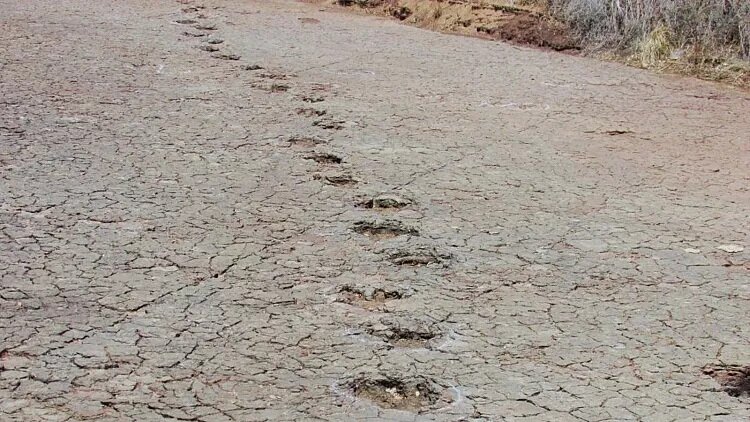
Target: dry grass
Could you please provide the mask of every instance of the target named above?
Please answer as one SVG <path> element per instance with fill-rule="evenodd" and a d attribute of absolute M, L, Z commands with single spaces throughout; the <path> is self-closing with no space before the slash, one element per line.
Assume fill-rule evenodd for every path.
<path fill-rule="evenodd" d="M 660 25 L 655 28 L 647 35 L 640 40 L 636 45 L 636 53 L 642 65 L 646 67 L 651 67 L 656 66 L 660 63 L 669 58 L 672 52 L 672 40 L 673 36 L 665 25 Z"/>
<path fill-rule="evenodd" d="M 591 51 L 619 51 L 629 56 L 630 63 L 650 68 L 664 69 L 697 75 L 709 79 L 725 80 L 743 85 L 746 81 L 750 83 L 750 9 L 750 0 L 538 0 L 545 1 L 551 13 L 569 24 L 578 37 L 582 45 Z"/>

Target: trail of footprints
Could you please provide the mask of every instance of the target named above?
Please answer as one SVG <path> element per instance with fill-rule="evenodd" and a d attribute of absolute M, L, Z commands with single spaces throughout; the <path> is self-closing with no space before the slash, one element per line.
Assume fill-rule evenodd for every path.
<path fill-rule="evenodd" d="M 394 315 L 388 314 L 387 302 L 407 299 L 415 293 L 411 289 L 344 285 L 339 289 L 337 301 L 382 314 L 378 321 L 364 323 L 361 332 L 381 343 L 384 348 L 429 349 L 439 344 L 443 332 L 439 323 L 428 318 Z M 405 410 L 419 413 L 449 404 L 452 399 L 446 388 L 429 377 L 386 374 L 362 374 L 341 382 L 341 386 L 356 397 L 367 400 L 381 408 Z M 374 216 L 356 222 L 350 229 L 354 233 L 376 242 L 403 236 L 414 238 L 421 236 L 419 230 L 393 218 L 380 218 L 384 215 L 396 215 L 398 210 L 414 206 L 413 200 L 394 193 L 384 193 L 363 199 L 352 205 L 357 208 L 370 211 Z M 316 163 L 319 169 L 312 178 L 330 186 L 345 188 L 357 186 L 361 180 L 350 173 L 338 169 L 346 160 L 335 153 L 319 150 L 330 142 L 313 136 L 291 136 L 286 141 L 288 147 L 299 151 L 298 157 Z M 197 48 L 220 60 L 238 61 L 242 57 L 233 53 L 225 40 L 216 35 L 218 25 L 207 22 L 205 6 L 191 5 L 181 9 L 187 17 L 175 21 L 176 24 L 190 26 L 181 35 L 199 41 Z M 325 101 L 324 93 L 331 88 L 325 84 L 312 84 L 311 93 L 300 95 L 295 98 L 302 103 L 293 111 L 302 118 L 313 118 L 312 126 L 329 131 L 337 131 L 351 126 L 350 122 L 333 118 L 315 105 Z M 390 251 L 384 258 L 391 262 L 397 272 L 401 266 L 416 267 L 446 264 L 451 257 L 432 248 L 416 247 L 412 249 Z M 258 80 L 250 85 L 271 94 L 287 92 L 292 88 L 289 81 L 296 76 L 271 71 L 257 64 L 242 64 L 240 70 L 254 72 Z"/>
<path fill-rule="evenodd" d="M 382 314 L 378 321 L 363 323 L 361 333 L 379 340 L 384 348 L 423 349 L 438 348 L 445 333 L 440 322 L 428 318 L 388 314 L 387 304 L 391 301 L 406 300 L 416 293 L 410 289 L 344 285 L 338 291 L 337 301 Z M 396 409 L 420 413 L 450 406 L 454 398 L 450 389 L 429 377 L 416 375 L 364 373 L 342 381 L 337 387 L 358 398 L 366 400 L 384 409 Z M 395 193 L 384 193 L 358 200 L 353 206 L 373 213 L 372 218 L 356 222 L 351 228 L 352 232 L 378 242 L 406 235 L 409 239 L 421 236 L 419 230 L 393 218 L 380 218 L 384 215 L 396 215 L 398 210 L 415 206 L 415 201 Z M 345 188 L 358 185 L 360 180 L 348 172 L 335 171 L 346 160 L 337 154 L 318 150 L 330 142 L 313 136 L 291 136 L 286 141 L 288 146 L 301 152 L 297 157 L 317 163 L 321 171 L 314 174 L 313 179 L 328 185 Z M 189 27 L 182 35 L 199 41 L 197 48 L 220 60 L 239 61 L 241 56 L 232 52 L 223 38 L 216 36 L 217 25 L 206 21 L 205 6 L 191 5 L 181 10 L 187 16 L 174 22 Z M 330 131 L 337 131 L 351 126 L 352 123 L 330 117 L 326 111 L 314 106 L 325 101 L 324 93 L 331 89 L 327 84 L 313 84 L 311 88 L 312 93 L 299 95 L 295 98 L 302 103 L 293 111 L 301 117 L 314 119 L 311 126 Z M 397 272 L 399 267 L 447 266 L 452 256 L 435 248 L 423 245 L 389 252 L 385 255 Z M 715 378 L 723 391 L 731 395 L 750 394 L 750 369 L 746 367 L 713 366 L 704 368 L 704 374 Z M 293 87 L 288 82 L 296 76 L 273 72 L 257 64 L 240 65 L 240 70 L 254 72 L 258 80 L 250 85 L 271 94 L 288 92 Z M 177 0 L 183 4 L 190 2 Z"/>

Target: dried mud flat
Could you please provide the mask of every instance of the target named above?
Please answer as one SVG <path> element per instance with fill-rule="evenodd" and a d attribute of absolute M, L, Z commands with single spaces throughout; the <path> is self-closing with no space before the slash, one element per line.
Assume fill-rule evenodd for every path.
<path fill-rule="evenodd" d="M 746 420 L 750 417 L 749 212 L 750 98 L 740 91 L 687 79 L 666 78 L 610 63 L 429 32 L 381 19 L 318 11 L 317 7 L 290 1 L 0 0 L 0 105 L 0 335 L 0 421 L 116 420 L 275 421 L 322 420 L 496 421 Z"/>

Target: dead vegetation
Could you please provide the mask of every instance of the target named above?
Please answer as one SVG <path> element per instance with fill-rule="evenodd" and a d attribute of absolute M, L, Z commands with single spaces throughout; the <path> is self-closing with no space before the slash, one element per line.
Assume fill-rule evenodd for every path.
<path fill-rule="evenodd" d="M 593 52 L 616 52 L 630 64 L 642 67 L 696 75 L 708 79 L 719 80 L 746 86 L 750 85 L 750 1 L 744 0 L 544 0 L 550 14 L 567 23 L 582 46 Z"/>

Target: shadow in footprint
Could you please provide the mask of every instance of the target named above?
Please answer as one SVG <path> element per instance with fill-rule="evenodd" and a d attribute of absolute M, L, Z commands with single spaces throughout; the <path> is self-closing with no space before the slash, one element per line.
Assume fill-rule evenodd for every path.
<path fill-rule="evenodd" d="M 335 186 L 350 186 L 354 185 L 359 182 L 349 175 L 323 175 L 317 174 L 313 176 L 313 180 L 319 180 L 327 184 Z"/>
<path fill-rule="evenodd" d="M 308 103 L 317 103 L 325 101 L 326 100 L 322 97 L 310 96 L 303 96 L 302 95 L 301 100 Z"/>
<path fill-rule="evenodd" d="M 190 13 L 197 12 L 206 8 L 203 6 L 197 5 L 199 6 L 192 6 L 186 7 L 182 9 L 182 12 L 186 13 Z"/>
<path fill-rule="evenodd" d="M 218 54 L 212 55 L 212 57 L 218 59 L 222 60 L 235 61 L 240 60 L 241 56 L 235 54 L 221 53 L 223 54 Z"/>
<path fill-rule="evenodd" d="M 703 368 L 703 373 L 710 376 L 721 386 L 721 390 L 733 397 L 750 396 L 750 366 L 730 365 L 711 365 Z"/>
<path fill-rule="evenodd" d="M 398 236 L 405 235 L 418 236 L 419 232 L 414 228 L 405 225 L 399 221 L 391 220 L 387 220 L 385 221 L 360 221 L 355 223 L 352 228 L 354 232 L 379 240 L 393 238 Z"/>
<path fill-rule="evenodd" d="M 312 108 L 298 108 L 295 110 L 296 114 L 306 117 L 319 117 L 325 115 L 327 112 L 324 110 L 319 110 Z"/>
<path fill-rule="evenodd" d="M 303 148 L 312 148 L 319 145 L 327 144 L 328 141 L 321 139 L 313 137 L 303 136 L 293 136 L 288 139 L 287 142 L 290 146 L 294 147 Z"/>
<path fill-rule="evenodd" d="M 332 130 L 340 130 L 346 127 L 346 122 L 344 121 L 329 119 L 320 119 L 322 120 L 317 120 L 313 122 L 313 126 L 319 127 L 323 129 Z"/>
<path fill-rule="evenodd" d="M 304 155 L 304 159 L 311 160 L 316 162 L 320 164 L 327 164 L 331 165 L 336 164 L 340 164 L 344 161 L 340 157 L 334 154 L 328 153 L 313 153 L 305 156 Z"/>
<path fill-rule="evenodd" d="M 213 31 L 217 29 L 217 26 L 214 24 L 197 24 L 199 25 L 195 25 L 194 28 L 200 30 Z"/>

